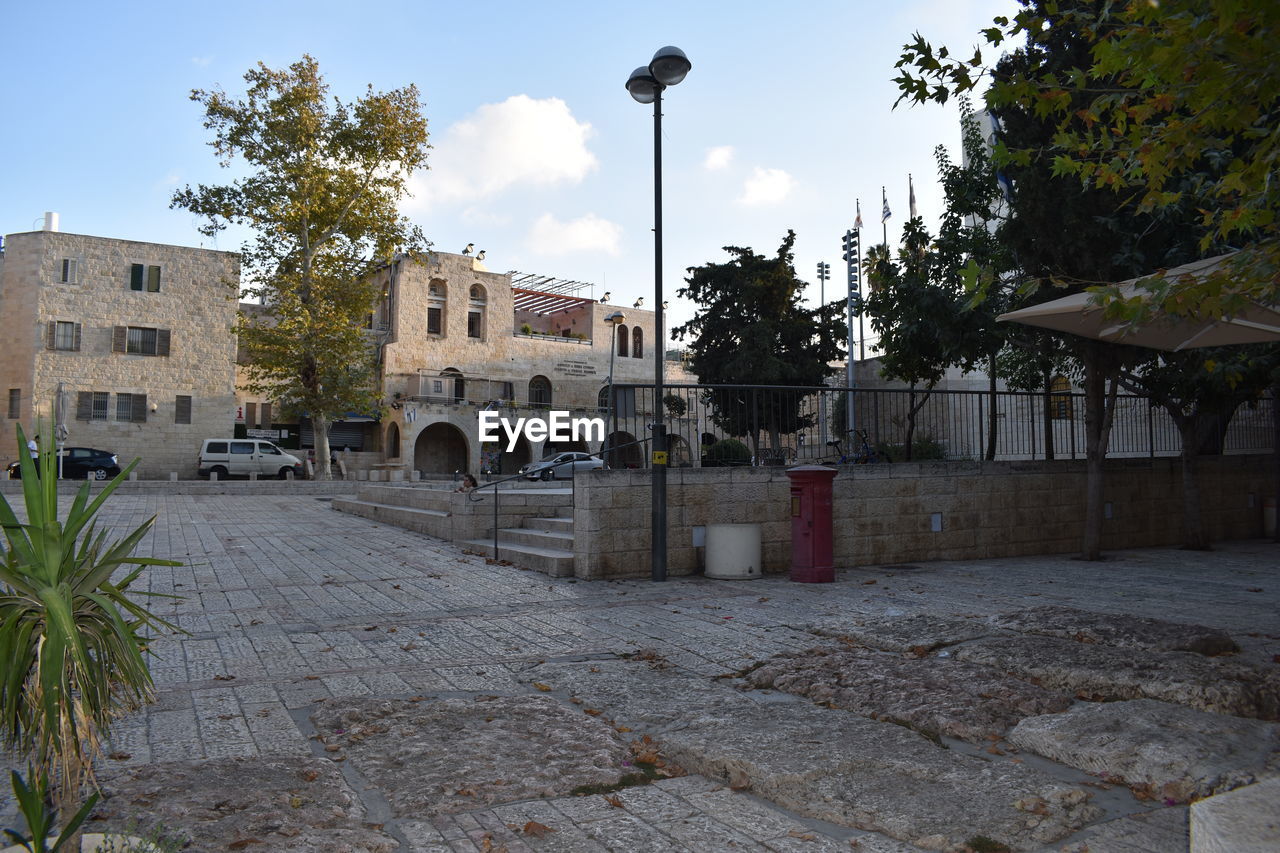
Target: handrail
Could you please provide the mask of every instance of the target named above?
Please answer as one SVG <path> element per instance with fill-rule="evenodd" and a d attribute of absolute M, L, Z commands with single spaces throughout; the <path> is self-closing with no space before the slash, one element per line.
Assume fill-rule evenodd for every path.
<path fill-rule="evenodd" d="M 484 484 L 480 484 L 466 493 L 469 502 L 478 502 L 483 498 L 475 493 L 485 488 L 492 488 L 494 500 L 493 527 L 493 560 L 499 560 L 498 533 L 498 521 L 501 490 L 497 488 L 500 484 L 525 477 L 523 473 L 518 473 L 497 480 L 493 480 Z M 643 438 L 626 444 L 614 446 L 595 452 L 586 452 L 590 456 L 600 457 L 605 453 L 609 453 L 624 448 L 649 442 L 653 438 Z M 574 500 L 576 506 L 576 480 L 575 478 L 574 493 Z"/>

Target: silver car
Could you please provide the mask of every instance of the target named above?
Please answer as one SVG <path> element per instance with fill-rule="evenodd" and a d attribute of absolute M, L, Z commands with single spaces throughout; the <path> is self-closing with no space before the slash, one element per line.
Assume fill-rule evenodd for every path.
<path fill-rule="evenodd" d="M 606 467 L 602 459 L 583 452 L 562 452 L 538 462 L 522 466 L 519 473 L 529 480 L 540 480 L 571 479 L 578 470 L 602 469 Z"/>

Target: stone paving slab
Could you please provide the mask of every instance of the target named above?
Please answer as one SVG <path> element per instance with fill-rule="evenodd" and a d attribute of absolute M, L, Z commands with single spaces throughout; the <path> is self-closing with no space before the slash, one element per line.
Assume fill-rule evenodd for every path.
<path fill-rule="evenodd" d="M 1163 853 L 1186 850 L 1189 842 L 1188 808 L 1184 807 L 1173 807 L 1137 813 L 1096 825 L 1065 843 L 1048 847 L 1045 851 L 1057 851 L 1061 853 Z"/>
<path fill-rule="evenodd" d="M 1276 807 L 1280 799 L 1280 778 L 1273 778 L 1193 803 L 1190 810 L 1191 838 L 1191 853 L 1273 853 L 1280 848 L 1280 808 Z"/>
<path fill-rule="evenodd" d="M 522 696 L 408 700 L 355 699 L 326 701 L 312 716 L 324 750 L 336 759 L 343 756 L 385 797 L 397 817 L 426 817 L 461 812 L 496 803 L 567 794 L 580 785 L 612 785 L 632 770 L 630 749 L 618 732 L 604 722 L 566 708 L 548 697 Z"/>
<path fill-rule="evenodd" d="M 994 637 L 981 639 L 955 647 L 954 654 L 958 659 L 988 666 L 1024 678 L 1033 679 L 1046 688 L 1074 693 L 1081 698 L 1103 701 L 1150 698 L 1214 712 L 1268 720 L 1280 719 L 1280 669 L 1266 669 L 1186 652 L 1154 652 L 1125 648 L 1118 649 L 1043 636 L 1028 635 L 1020 637 Z"/>
<path fill-rule="evenodd" d="M 1056 713 L 1064 710 L 1072 703 L 1069 697 L 1002 674 L 988 668 L 947 658 L 913 658 L 860 649 L 826 647 L 773 658 L 747 675 L 746 680 L 757 688 L 772 688 L 803 696 L 815 702 L 873 718 L 899 723 L 934 737 L 945 735 L 979 743 L 997 739 L 1024 717 Z"/>
<path fill-rule="evenodd" d="M 699 680 L 653 661 L 632 660 L 545 664 L 522 675 L 562 691 L 617 722 L 636 730 L 647 724 L 658 727 L 654 737 L 666 756 L 688 770 L 753 792 L 799 814 L 845 826 L 874 831 L 930 849 L 959 845 L 974 835 L 985 835 L 1022 851 L 1067 836 L 1101 815 L 1086 789 L 1064 783 L 1026 765 L 1005 761 L 990 761 L 943 748 L 905 727 L 799 702 L 761 702 L 723 685 L 688 689 Z"/>
<path fill-rule="evenodd" d="M 1079 642 L 1157 651 L 1183 651 L 1212 656 L 1239 652 L 1239 646 L 1227 632 L 1201 625 L 1186 624 L 1129 615 L 1102 614 L 1070 607 L 1047 605 L 993 616 L 989 620 L 992 625 L 1018 632 L 1058 637 Z"/>
<path fill-rule="evenodd" d="M 89 828 L 124 829 L 133 826 L 145 833 L 159 828 L 167 838 L 186 841 L 190 850 L 263 850 L 309 853 L 322 850 L 337 853 L 390 853 L 400 848 L 398 841 L 367 821 L 366 810 L 333 762 L 311 758 L 284 757 L 267 759 L 228 759 L 157 763 L 125 770 L 101 779 L 106 796 L 95 809 Z"/>
<path fill-rule="evenodd" d="M 1080 703 L 1066 713 L 1026 718 L 1007 736 L 1010 744 L 1076 768 L 1141 787 L 1146 793 L 1160 801 L 1184 802 L 1235 788 L 1280 772 L 1280 725 L 1201 711 L 1177 705 L 1147 699 L 1104 703 Z"/>
<path fill-rule="evenodd" d="M 865 618 L 854 621 L 847 618 L 825 620 L 814 627 L 814 634 L 851 640 L 872 649 L 921 655 L 934 650 L 966 641 L 1004 632 L 992 627 L 991 623 L 977 617 L 969 618 L 928 614 L 915 614 L 893 617 Z"/>

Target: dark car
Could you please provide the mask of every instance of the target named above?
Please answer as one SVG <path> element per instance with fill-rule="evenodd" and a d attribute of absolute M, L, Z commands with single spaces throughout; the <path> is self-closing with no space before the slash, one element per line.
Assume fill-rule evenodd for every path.
<path fill-rule="evenodd" d="M 67 479 L 87 479 L 105 480 L 115 477 L 121 471 L 116 454 L 94 448 L 72 447 L 62 448 L 62 478 Z M 7 466 L 10 479 L 21 479 L 20 463 L 16 461 Z"/>

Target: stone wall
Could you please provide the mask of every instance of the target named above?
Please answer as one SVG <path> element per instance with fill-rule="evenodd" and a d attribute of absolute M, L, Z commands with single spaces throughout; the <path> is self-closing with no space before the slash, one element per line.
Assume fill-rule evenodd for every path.
<path fill-rule="evenodd" d="M 833 483 L 835 564 L 839 567 L 947 559 L 970 559 L 1073 552 L 1081 547 L 1084 513 L 1085 465 L 1081 461 L 995 463 L 901 463 L 889 465 L 844 466 Z M 761 523 L 764 570 L 778 573 L 789 569 L 791 544 L 790 483 L 783 468 L 718 468 L 669 470 L 669 574 L 678 575 L 699 571 L 704 555 L 693 545 L 694 527 L 714 523 Z M 584 578 L 648 576 L 650 569 L 650 479 L 648 470 L 609 470 L 578 475 L 575 522 L 575 575 Z M 1183 526 L 1181 477 L 1178 459 L 1111 460 L 1107 463 L 1105 497 L 1111 516 L 1104 521 L 1103 546 L 1109 549 L 1180 544 Z M 1201 459 L 1201 496 L 1205 523 L 1212 539 L 1248 538 L 1262 535 L 1262 498 L 1273 493 L 1272 456 L 1231 456 Z M 940 517 L 941 531 L 933 532 L 935 513 Z"/>

